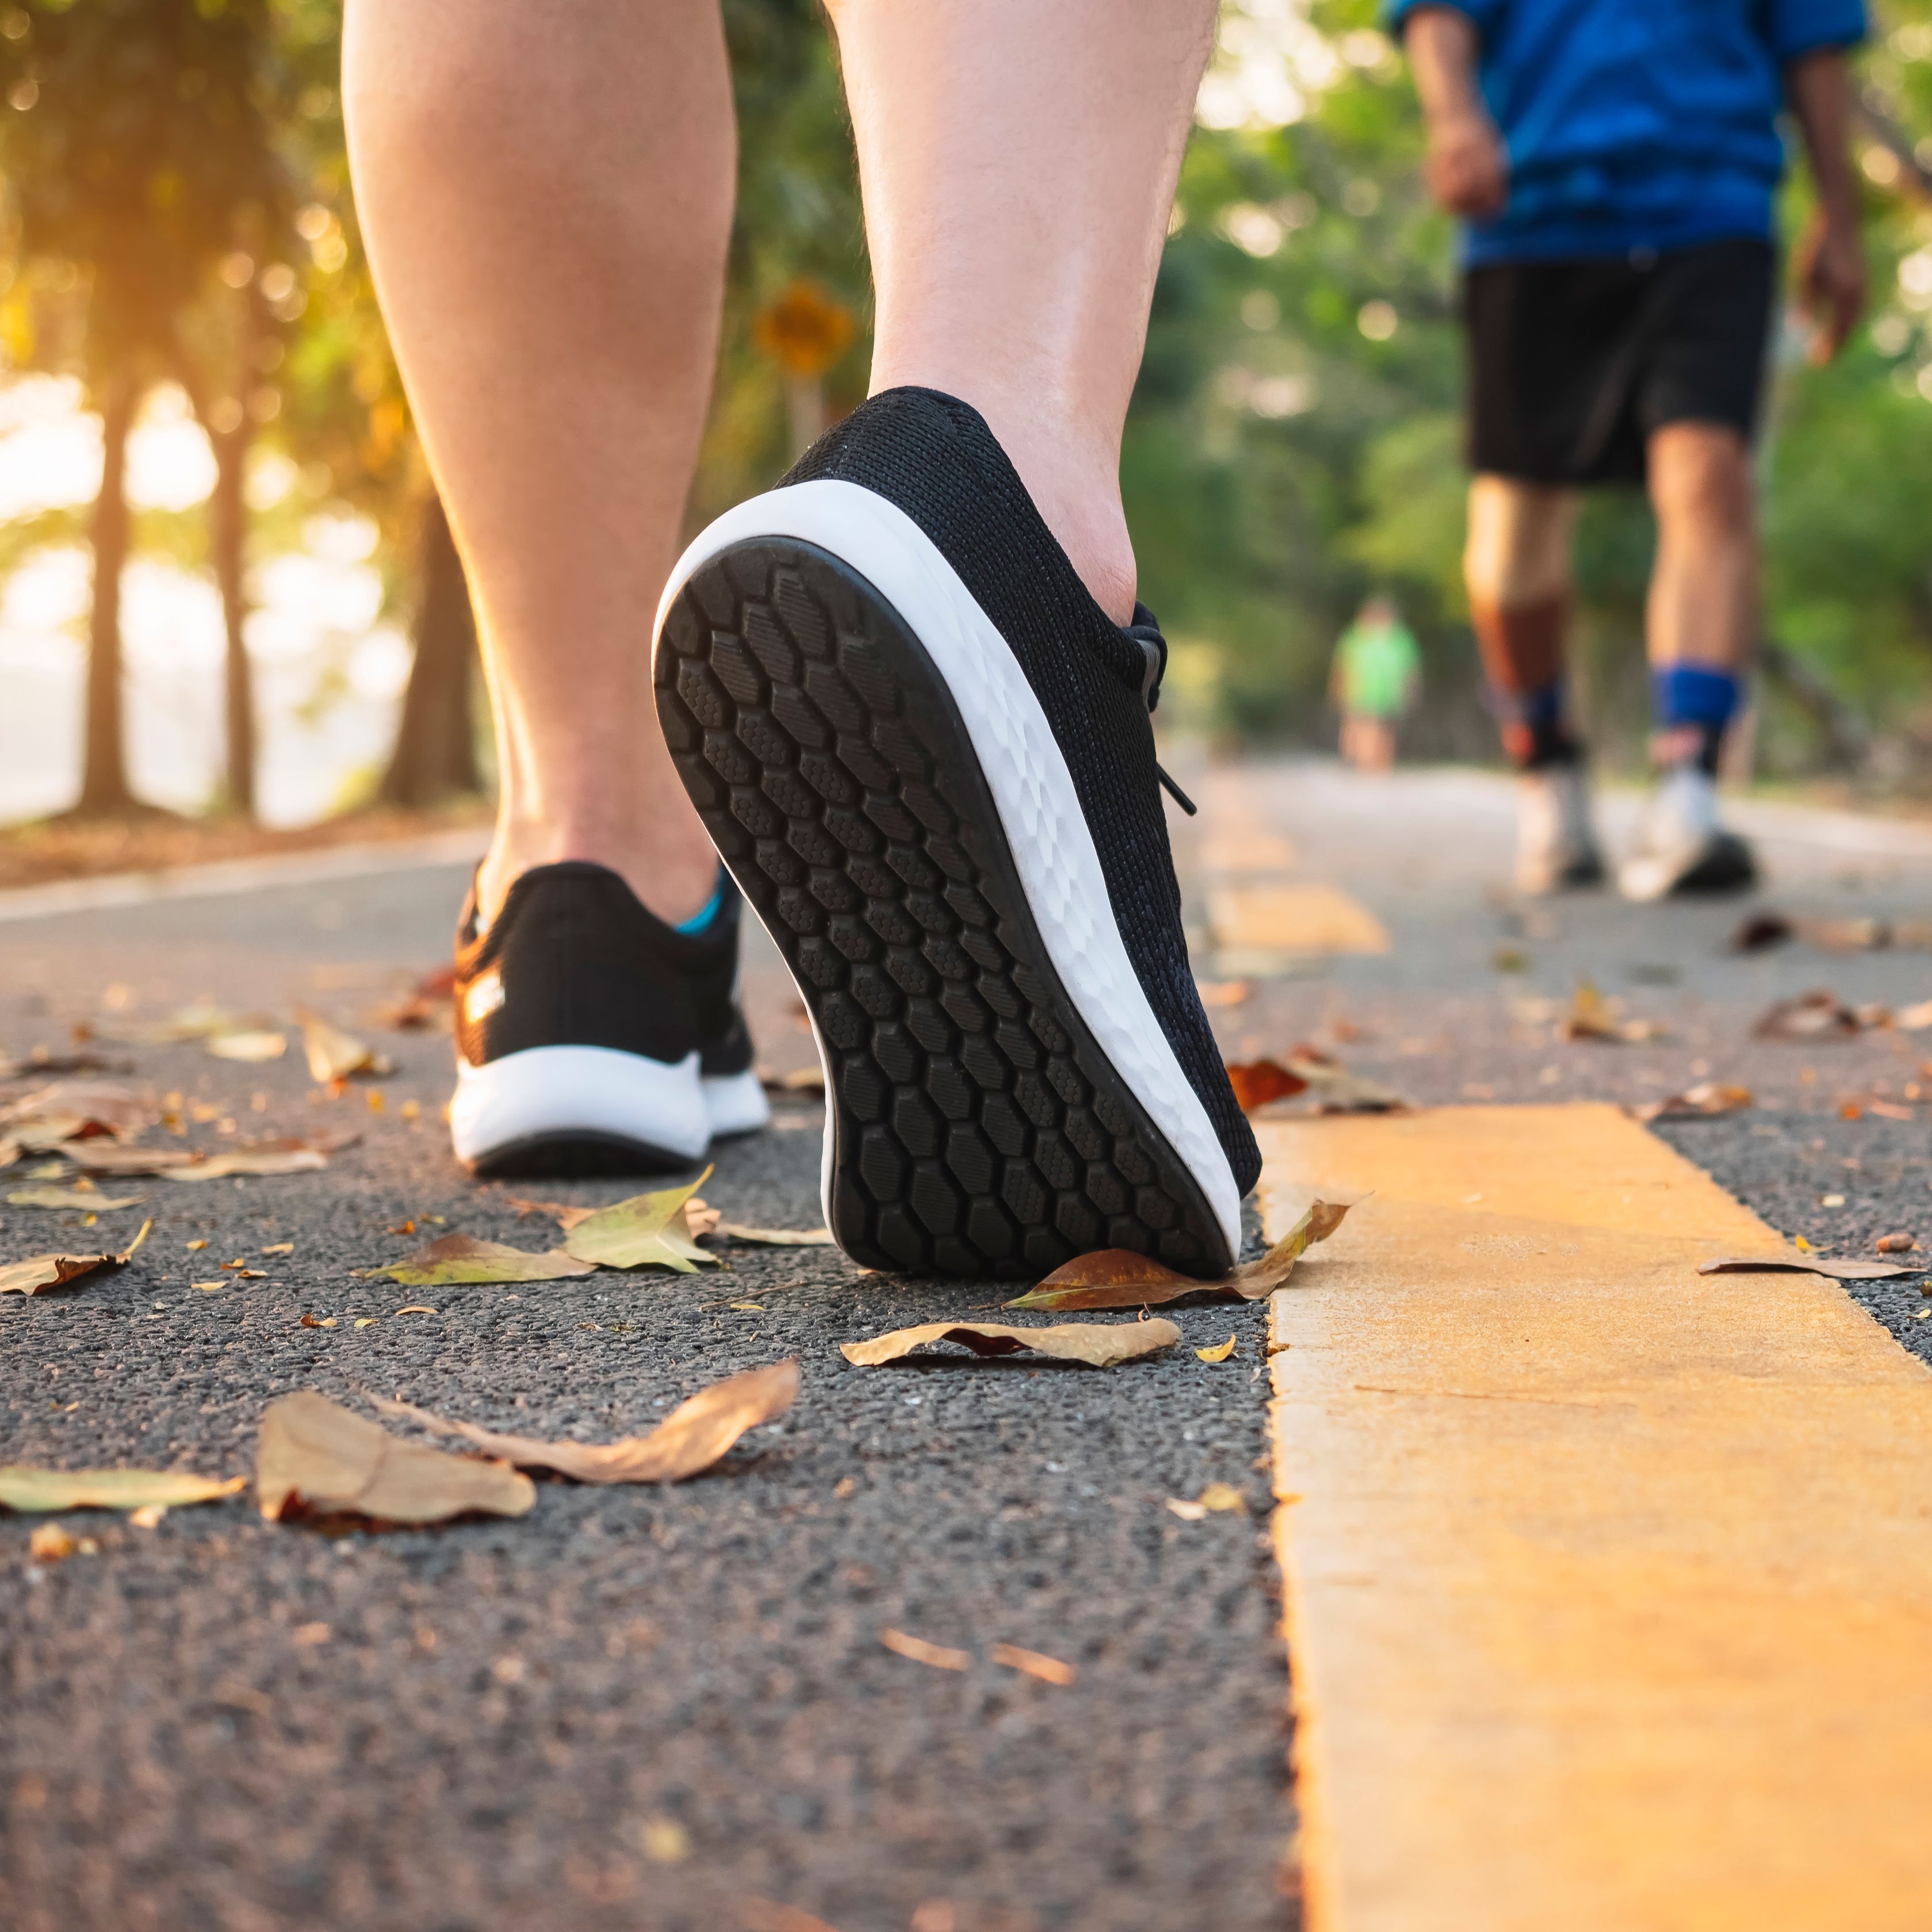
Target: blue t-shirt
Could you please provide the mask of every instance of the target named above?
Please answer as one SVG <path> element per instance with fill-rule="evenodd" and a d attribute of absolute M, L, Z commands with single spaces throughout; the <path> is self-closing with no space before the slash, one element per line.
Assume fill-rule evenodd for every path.
<path fill-rule="evenodd" d="M 1453 0 L 1479 32 L 1480 92 L 1507 143 L 1510 167 L 1508 204 L 1498 218 L 1466 225 L 1464 253 L 1470 262 L 1622 254 L 1636 248 L 1677 248 L 1740 236 L 1769 238 L 1784 154 L 1778 128 L 1785 65 L 1811 52 L 1856 44 L 1866 31 L 1862 0 Z M 1420 7 L 1444 0 L 1388 0 L 1384 16 L 1395 31 Z"/>

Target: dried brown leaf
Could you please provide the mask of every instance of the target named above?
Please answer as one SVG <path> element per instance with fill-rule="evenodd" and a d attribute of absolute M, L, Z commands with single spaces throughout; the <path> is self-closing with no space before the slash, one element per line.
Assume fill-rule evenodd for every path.
<path fill-rule="evenodd" d="M 1340 1063 L 1310 1048 L 1298 1048 L 1289 1056 L 1288 1070 L 1304 1082 L 1316 1112 L 1324 1114 L 1390 1112 L 1407 1109 L 1412 1103 L 1405 1095 L 1381 1082 L 1352 1072 Z"/>
<path fill-rule="evenodd" d="M 437 1521 L 473 1510 L 509 1516 L 524 1516 L 535 1504 L 535 1487 L 528 1478 L 503 1462 L 454 1455 L 392 1437 L 380 1426 L 313 1391 L 302 1391 L 271 1404 L 262 1418 L 256 1474 L 256 1496 L 263 1516 L 275 1521 L 303 1510 L 321 1515 L 351 1513 L 379 1520 L 410 1523 Z"/>
<path fill-rule="evenodd" d="M 920 1348 L 940 1341 L 957 1342 L 980 1356 L 1006 1355 L 1027 1349 L 1096 1367 L 1110 1366 L 1172 1346 L 1180 1340 L 1180 1330 L 1171 1321 L 1156 1319 L 1120 1324 L 1069 1324 L 1031 1328 L 996 1323 L 940 1322 L 901 1329 L 861 1342 L 841 1344 L 841 1352 L 848 1361 L 859 1366 L 875 1366 L 898 1360 Z"/>
<path fill-rule="evenodd" d="M 1621 1002 L 1606 998 L 1586 977 L 1578 982 L 1568 1012 L 1556 1028 L 1558 1039 L 1567 1041 L 1594 1040 L 1614 1042 L 1639 1042 L 1666 1037 L 1665 1030 L 1656 1023 L 1642 1020 L 1626 1020 L 1621 1016 Z"/>
<path fill-rule="evenodd" d="M 829 1229 L 791 1230 L 752 1227 L 719 1220 L 710 1231 L 718 1237 L 747 1244 L 780 1246 L 820 1246 L 834 1244 L 834 1238 Z"/>
<path fill-rule="evenodd" d="M 1798 997 L 1775 1003 L 1756 1022 L 1752 1030 L 1758 1037 L 1810 1042 L 1852 1037 L 1861 1030 L 1858 1016 L 1828 989 L 1817 988 Z"/>
<path fill-rule="evenodd" d="M 252 1030 L 211 1034 L 206 1041 L 206 1050 L 210 1055 L 232 1061 L 257 1064 L 281 1058 L 287 1050 L 286 1035 L 279 1031 Z"/>
<path fill-rule="evenodd" d="M 42 1184 L 12 1191 L 6 1197 L 10 1205 L 53 1209 L 76 1209 L 97 1212 L 118 1210 L 140 1203 L 146 1196 L 110 1197 L 96 1190 L 75 1187 L 66 1188 Z"/>
<path fill-rule="evenodd" d="M 1761 1271 L 1812 1273 L 1847 1280 L 1886 1280 L 1924 1274 L 1932 1270 L 1932 1264 L 1911 1265 L 1832 1258 L 1812 1253 L 1802 1256 L 1728 1257 L 1700 1263 L 1698 1272 L 1705 1274 Z"/>
<path fill-rule="evenodd" d="M 168 1180 L 190 1183 L 243 1176 L 264 1176 L 321 1170 L 328 1165 L 327 1155 L 316 1145 L 302 1141 L 282 1140 L 244 1145 L 178 1165 L 169 1165 L 161 1173 Z"/>
<path fill-rule="evenodd" d="M 226 1497 L 245 1487 L 248 1478 L 240 1476 L 225 1480 L 208 1478 L 181 1471 L 156 1471 L 134 1468 L 103 1468 L 59 1471 L 21 1466 L 0 1467 L 0 1504 L 18 1512 L 45 1512 L 89 1508 L 130 1510 L 190 1505 Z"/>
<path fill-rule="evenodd" d="M 884 1646 L 896 1654 L 933 1668 L 962 1672 L 970 1667 L 971 1658 L 968 1652 L 934 1644 L 887 1626 L 879 1630 L 879 1640 Z"/>
<path fill-rule="evenodd" d="M 372 1397 L 385 1415 L 410 1419 L 440 1433 L 459 1435 L 485 1452 L 524 1467 L 544 1467 L 590 1484 L 673 1482 L 698 1473 L 718 1461 L 746 1431 L 771 1420 L 790 1406 L 799 1387 L 799 1366 L 794 1358 L 740 1374 L 712 1384 L 679 1406 L 646 1436 L 603 1445 L 554 1442 L 490 1432 L 478 1425 L 442 1418 L 406 1403 Z"/>
<path fill-rule="evenodd" d="M 130 1147 L 101 1140 L 90 1140 L 66 1144 L 61 1150 L 82 1172 L 88 1174 L 132 1178 L 158 1175 L 170 1170 L 193 1166 L 198 1156 L 187 1148 Z"/>
<path fill-rule="evenodd" d="M 456 1232 L 434 1240 L 400 1262 L 375 1271 L 405 1286 L 435 1286 L 467 1283 L 514 1284 L 584 1276 L 593 1271 L 592 1265 L 557 1250 L 532 1254 L 502 1244 L 479 1240 Z"/>
<path fill-rule="evenodd" d="M 1915 1234 L 1908 1231 L 1900 1231 L 1879 1237 L 1874 1244 L 1876 1251 L 1882 1254 L 1903 1253 L 1914 1251 L 1918 1245 Z"/>
<path fill-rule="evenodd" d="M 1294 1096 L 1305 1090 L 1308 1083 L 1304 1078 L 1271 1058 L 1264 1058 L 1249 1062 L 1230 1064 L 1225 1068 L 1238 1105 L 1244 1112 L 1252 1112 L 1279 1100 Z"/>
<path fill-rule="evenodd" d="M 1219 1299 L 1258 1300 L 1284 1283 L 1306 1247 L 1327 1238 L 1340 1226 L 1352 1204 L 1317 1202 L 1312 1203 L 1284 1238 L 1256 1261 L 1239 1265 L 1220 1280 L 1203 1281 L 1181 1274 L 1150 1258 L 1124 1250 L 1103 1250 L 1076 1258 L 1054 1271 L 1027 1293 L 1006 1302 L 1006 1307 L 1054 1312 L 1157 1305 L 1196 1293 Z"/>
<path fill-rule="evenodd" d="M 44 1144 L 98 1134 L 130 1139 L 159 1118 L 158 1109 L 130 1089 L 108 1082 L 73 1080 L 58 1082 L 25 1096 L 0 1111 L 0 1124 L 8 1136 L 28 1144 Z"/>
<path fill-rule="evenodd" d="M 1633 1110 L 1636 1118 L 1643 1120 L 1716 1117 L 1751 1107 L 1755 1102 L 1751 1090 L 1743 1087 L 1703 1082 L 1689 1087 L 1683 1093 L 1638 1106 Z"/>
<path fill-rule="evenodd" d="M 298 1009 L 296 1016 L 302 1028 L 305 1056 L 311 1077 L 324 1086 L 359 1075 L 383 1076 L 394 1072 L 394 1064 L 358 1040 L 307 1009 Z"/>
<path fill-rule="evenodd" d="M 143 1244 L 153 1225 L 152 1220 L 145 1222 L 128 1248 L 117 1253 L 74 1256 L 57 1253 L 43 1254 L 10 1264 L 0 1264 L 0 1293 L 15 1292 L 31 1295 L 58 1287 L 103 1268 L 116 1269 L 125 1264 Z"/>

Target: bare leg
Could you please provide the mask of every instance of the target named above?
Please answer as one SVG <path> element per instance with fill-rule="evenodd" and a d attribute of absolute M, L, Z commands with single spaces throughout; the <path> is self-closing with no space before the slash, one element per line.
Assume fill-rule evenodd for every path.
<path fill-rule="evenodd" d="M 1136 568 L 1118 492 L 1121 429 L 1142 356 L 1151 293 L 1195 94 L 1211 43 L 1213 0 L 958 0 L 942 7 L 892 0 L 830 0 L 855 128 L 878 301 L 873 391 L 918 384 L 956 395 L 982 412 L 1097 602 L 1119 622 L 1131 616 Z"/>
<path fill-rule="evenodd" d="M 344 41 L 345 100 L 360 214 L 394 349 L 477 598 L 502 776 L 500 816 L 479 885 L 486 922 L 519 872 L 565 858 L 598 861 L 622 873 L 651 909 L 674 921 L 696 912 L 712 891 L 717 859 L 670 766 L 657 724 L 649 680 L 650 626 L 677 542 L 712 375 L 733 194 L 735 141 L 726 58 L 716 0 L 665 0 L 647 9 L 608 0 L 349 0 Z"/>
<path fill-rule="evenodd" d="M 1648 650 L 1654 666 L 1688 661 L 1734 670 L 1748 664 L 1756 642 L 1759 590 L 1754 492 L 1748 448 L 1733 430 L 1712 423 L 1672 423 L 1652 434 L 1648 442 L 1649 490 L 1658 522 L 1658 544 L 1647 607 Z"/>

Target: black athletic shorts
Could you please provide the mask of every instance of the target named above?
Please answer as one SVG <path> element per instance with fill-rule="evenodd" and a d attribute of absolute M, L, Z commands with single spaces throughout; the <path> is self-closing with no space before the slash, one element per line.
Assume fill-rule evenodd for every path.
<path fill-rule="evenodd" d="M 1463 292 L 1470 374 L 1468 454 L 1473 470 L 1556 486 L 1642 482 L 1648 435 L 1670 422 L 1696 421 L 1730 424 L 1749 440 L 1755 428 L 1775 280 L 1774 250 L 1762 241 L 1737 238 L 1678 250 L 1608 257 L 1486 264 L 1466 271 Z"/>

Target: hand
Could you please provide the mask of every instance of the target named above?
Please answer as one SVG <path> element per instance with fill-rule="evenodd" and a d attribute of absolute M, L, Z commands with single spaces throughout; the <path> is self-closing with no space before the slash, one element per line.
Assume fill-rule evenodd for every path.
<path fill-rule="evenodd" d="M 1508 164 L 1506 150 L 1492 122 L 1480 112 L 1467 112 L 1432 120 L 1429 127 L 1424 167 L 1425 184 L 1439 205 L 1449 212 L 1476 219 L 1500 213 L 1507 200 Z"/>
<path fill-rule="evenodd" d="M 1801 243 L 1798 258 L 1800 308 L 1813 327 L 1809 359 L 1820 365 L 1834 358 L 1848 338 L 1864 306 L 1868 278 L 1856 220 L 1815 215 Z"/>

